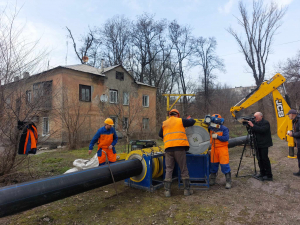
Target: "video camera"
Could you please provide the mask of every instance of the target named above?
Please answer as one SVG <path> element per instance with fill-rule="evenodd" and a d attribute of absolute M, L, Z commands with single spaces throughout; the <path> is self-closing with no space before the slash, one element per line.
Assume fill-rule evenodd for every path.
<path fill-rule="evenodd" d="M 242 123 L 245 127 L 246 126 L 248 125 L 248 121 L 252 121 L 250 122 L 255 123 L 255 117 L 241 117 L 241 119 L 243 119 Z"/>
<path fill-rule="evenodd" d="M 206 115 L 204 121 L 205 124 L 207 124 L 212 127 L 219 128 L 220 128 L 221 125 L 223 125 L 225 120 L 223 118 L 213 117 L 215 116 Z"/>

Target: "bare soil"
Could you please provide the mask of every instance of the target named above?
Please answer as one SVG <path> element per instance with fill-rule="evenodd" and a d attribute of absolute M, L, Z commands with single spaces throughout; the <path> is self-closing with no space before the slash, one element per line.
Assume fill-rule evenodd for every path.
<path fill-rule="evenodd" d="M 183 191 L 178 189 L 175 181 L 172 185 L 172 197 L 165 199 L 163 188 L 152 193 L 127 187 L 121 182 L 117 182 L 118 197 L 112 185 L 107 186 L 64 199 L 11 216 L 0 219 L 0 224 L 208 224 L 300 224 L 300 178 L 292 175 L 297 171 L 297 160 L 287 158 L 288 152 L 287 143 L 273 136 L 274 146 L 269 149 L 269 155 L 272 166 L 274 181 L 262 182 L 250 177 L 235 177 L 243 147 L 230 148 L 230 165 L 232 170 L 233 186 L 230 190 L 225 190 L 225 176 L 219 171 L 216 185 L 207 190 L 195 190 L 193 196 L 183 197 Z M 240 176 L 254 173 L 253 159 L 247 150 L 248 157 L 243 158 L 239 174 Z"/>

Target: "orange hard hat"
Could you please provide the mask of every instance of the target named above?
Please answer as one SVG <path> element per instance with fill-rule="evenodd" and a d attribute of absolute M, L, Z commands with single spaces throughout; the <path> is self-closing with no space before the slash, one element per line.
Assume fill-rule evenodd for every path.
<path fill-rule="evenodd" d="M 173 112 L 177 113 L 180 118 L 180 114 L 178 110 L 176 109 L 172 109 L 169 113 L 170 116 L 172 112 Z"/>
<path fill-rule="evenodd" d="M 110 118 L 108 118 L 103 122 L 108 125 L 112 125 L 113 127 L 114 124 L 112 119 Z"/>
<path fill-rule="evenodd" d="M 212 117 L 222 118 L 220 114 L 213 114 Z"/>

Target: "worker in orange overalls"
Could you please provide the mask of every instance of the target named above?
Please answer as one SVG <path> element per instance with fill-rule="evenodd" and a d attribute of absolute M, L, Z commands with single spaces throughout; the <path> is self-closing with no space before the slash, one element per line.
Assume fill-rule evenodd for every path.
<path fill-rule="evenodd" d="M 115 146 L 118 140 L 118 137 L 114 128 L 113 127 L 114 124 L 112 118 L 108 118 L 104 121 L 105 125 L 105 126 L 101 127 L 97 132 L 91 141 L 89 147 L 89 155 L 90 155 L 93 149 L 95 143 L 98 142 L 98 149 L 97 153 L 99 164 L 99 166 L 104 165 L 106 162 L 106 154 L 108 159 L 108 160 L 111 164 L 112 163 L 116 162 L 116 151 L 114 146 Z"/>
<path fill-rule="evenodd" d="M 225 174 L 226 180 L 226 189 L 230 189 L 231 187 L 231 170 L 229 164 L 228 139 L 229 141 L 229 130 L 226 126 L 222 125 L 217 126 L 219 127 L 215 127 L 209 126 L 210 137 L 211 149 L 211 153 L 210 158 L 211 156 L 210 179 L 210 185 L 214 185 L 216 182 L 217 173 L 219 168 L 219 164 L 220 164 L 222 173 Z M 222 118 L 220 114 L 213 114 L 212 117 Z"/>

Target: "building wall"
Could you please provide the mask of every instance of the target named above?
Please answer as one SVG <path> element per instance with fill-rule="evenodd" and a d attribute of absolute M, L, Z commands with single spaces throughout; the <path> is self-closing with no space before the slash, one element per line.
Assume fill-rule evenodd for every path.
<path fill-rule="evenodd" d="M 147 133 L 151 134 L 151 131 L 155 130 L 156 122 L 156 88 L 136 84 L 131 76 L 121 67 L 118 67 L 106 73 L 104 78 L 99 76 L 65 69 L 61 74 L 63 86 L 63 92 L 68 93 L 63 96 L 62 102 L 68 102 L 64 104 L 81 110 L 81 121 L 84 121 L 81 130 L 81 138 L 86 141 L 90 141 L 98 129 L 104 125 L 104 120 L 108 117 L 114 116 L 118 118 L 116 128 L 121 136 L 124 132 L 122 125 L 123 117 L 127 117 L 130 121 L 131 125 L 129 131 L 131 134 L 136 133 Z M 79 84 L 84 85 L 91 86 L 91 102 L 85 102 L 79 101 Z M 110 90 L 118 90 L 118 103 L 110 103 Z M 142 129 L 142 124 L 143 118 L 149 118 L 149 130 Z M 123 93 L 125 92 L 129 93 L 129 105 L 123 105 Z M 143 107 L 143 95 L 149 95 L 149 107 Z M 62 134 L 62 142 L 67 142 L 67 129 L 63 127 Z M 123 81 L 116 79 L 116 71 L 123 72 L 124 74 L 124 79 Z M 106 94 L 107 102 L 101 102 L 101 96 Z"/>
<path fill-rule="evenodd" d="M 103 126 L 105 118 L 113 116 L 118 117 L 116 128 L 121 134 L 130 134 L 132 137 L 135 134 L 144 134 L 150 139 L 151 131 L 155 131 L 156 121 L 156 88 L 136 84 L 133 78 L 120 66 L 105 73 L 105 77 L 64 68 L 56 68 L 14 83 L 7 85 L 7 93 L 13 93 L 11 100 L 13 105 L 17 100 L 13 98 L 19 98 L 17 92 L 23 93 L 22 105 L 21 109 L 20 120 L 25 120 L 32 121 L 36 124 L 39 136 L 39 145 L 58 145 L 68 143 L 68 130 L 69 132 L 77 121 L 80 125 L 78 140 L 89 142 L 99 128 Z M 33 100 L 33 85 L 41 82 L 52 81 L 50 101 L 52 107 L 37 107 L 39 103 L 43 105 L 45 100 L 42 95 Z M 91 102 L 80 101 L 79 96 L 80 90 L 79 85 L 91 86 Z M 32 99 L 31 106 L 35 106 L 36 108 L 29 117 L 25 115 L 30 105 L 26 103 L 26 91 L 31 91 Z M 110 90 L 118 90 L 118 103 L 110 103 Z M 122 121 L 125 116 L 130 122 L 130 126 L 127 133 L 123 128 Z M 43 135 L 44 122 L 47 118 L 49 122 L 49 134 Z M 129 105 L 123 105 L 123 97 L 125 91 L 129 94 Z M 149 106 L 143 108 L 143 95 L 149 96 Z M 143 118 L 149 118 L 149 127 L 143 130 Z M 116 71 L 124 73 L 124 80 L 116 79 Z M 104 102 L 100 100 L 102 95 L 106 95 L 108 101 Z M 68 129 L 65 121 L 70 121 L 66 123 L 71 129 Z"/>

